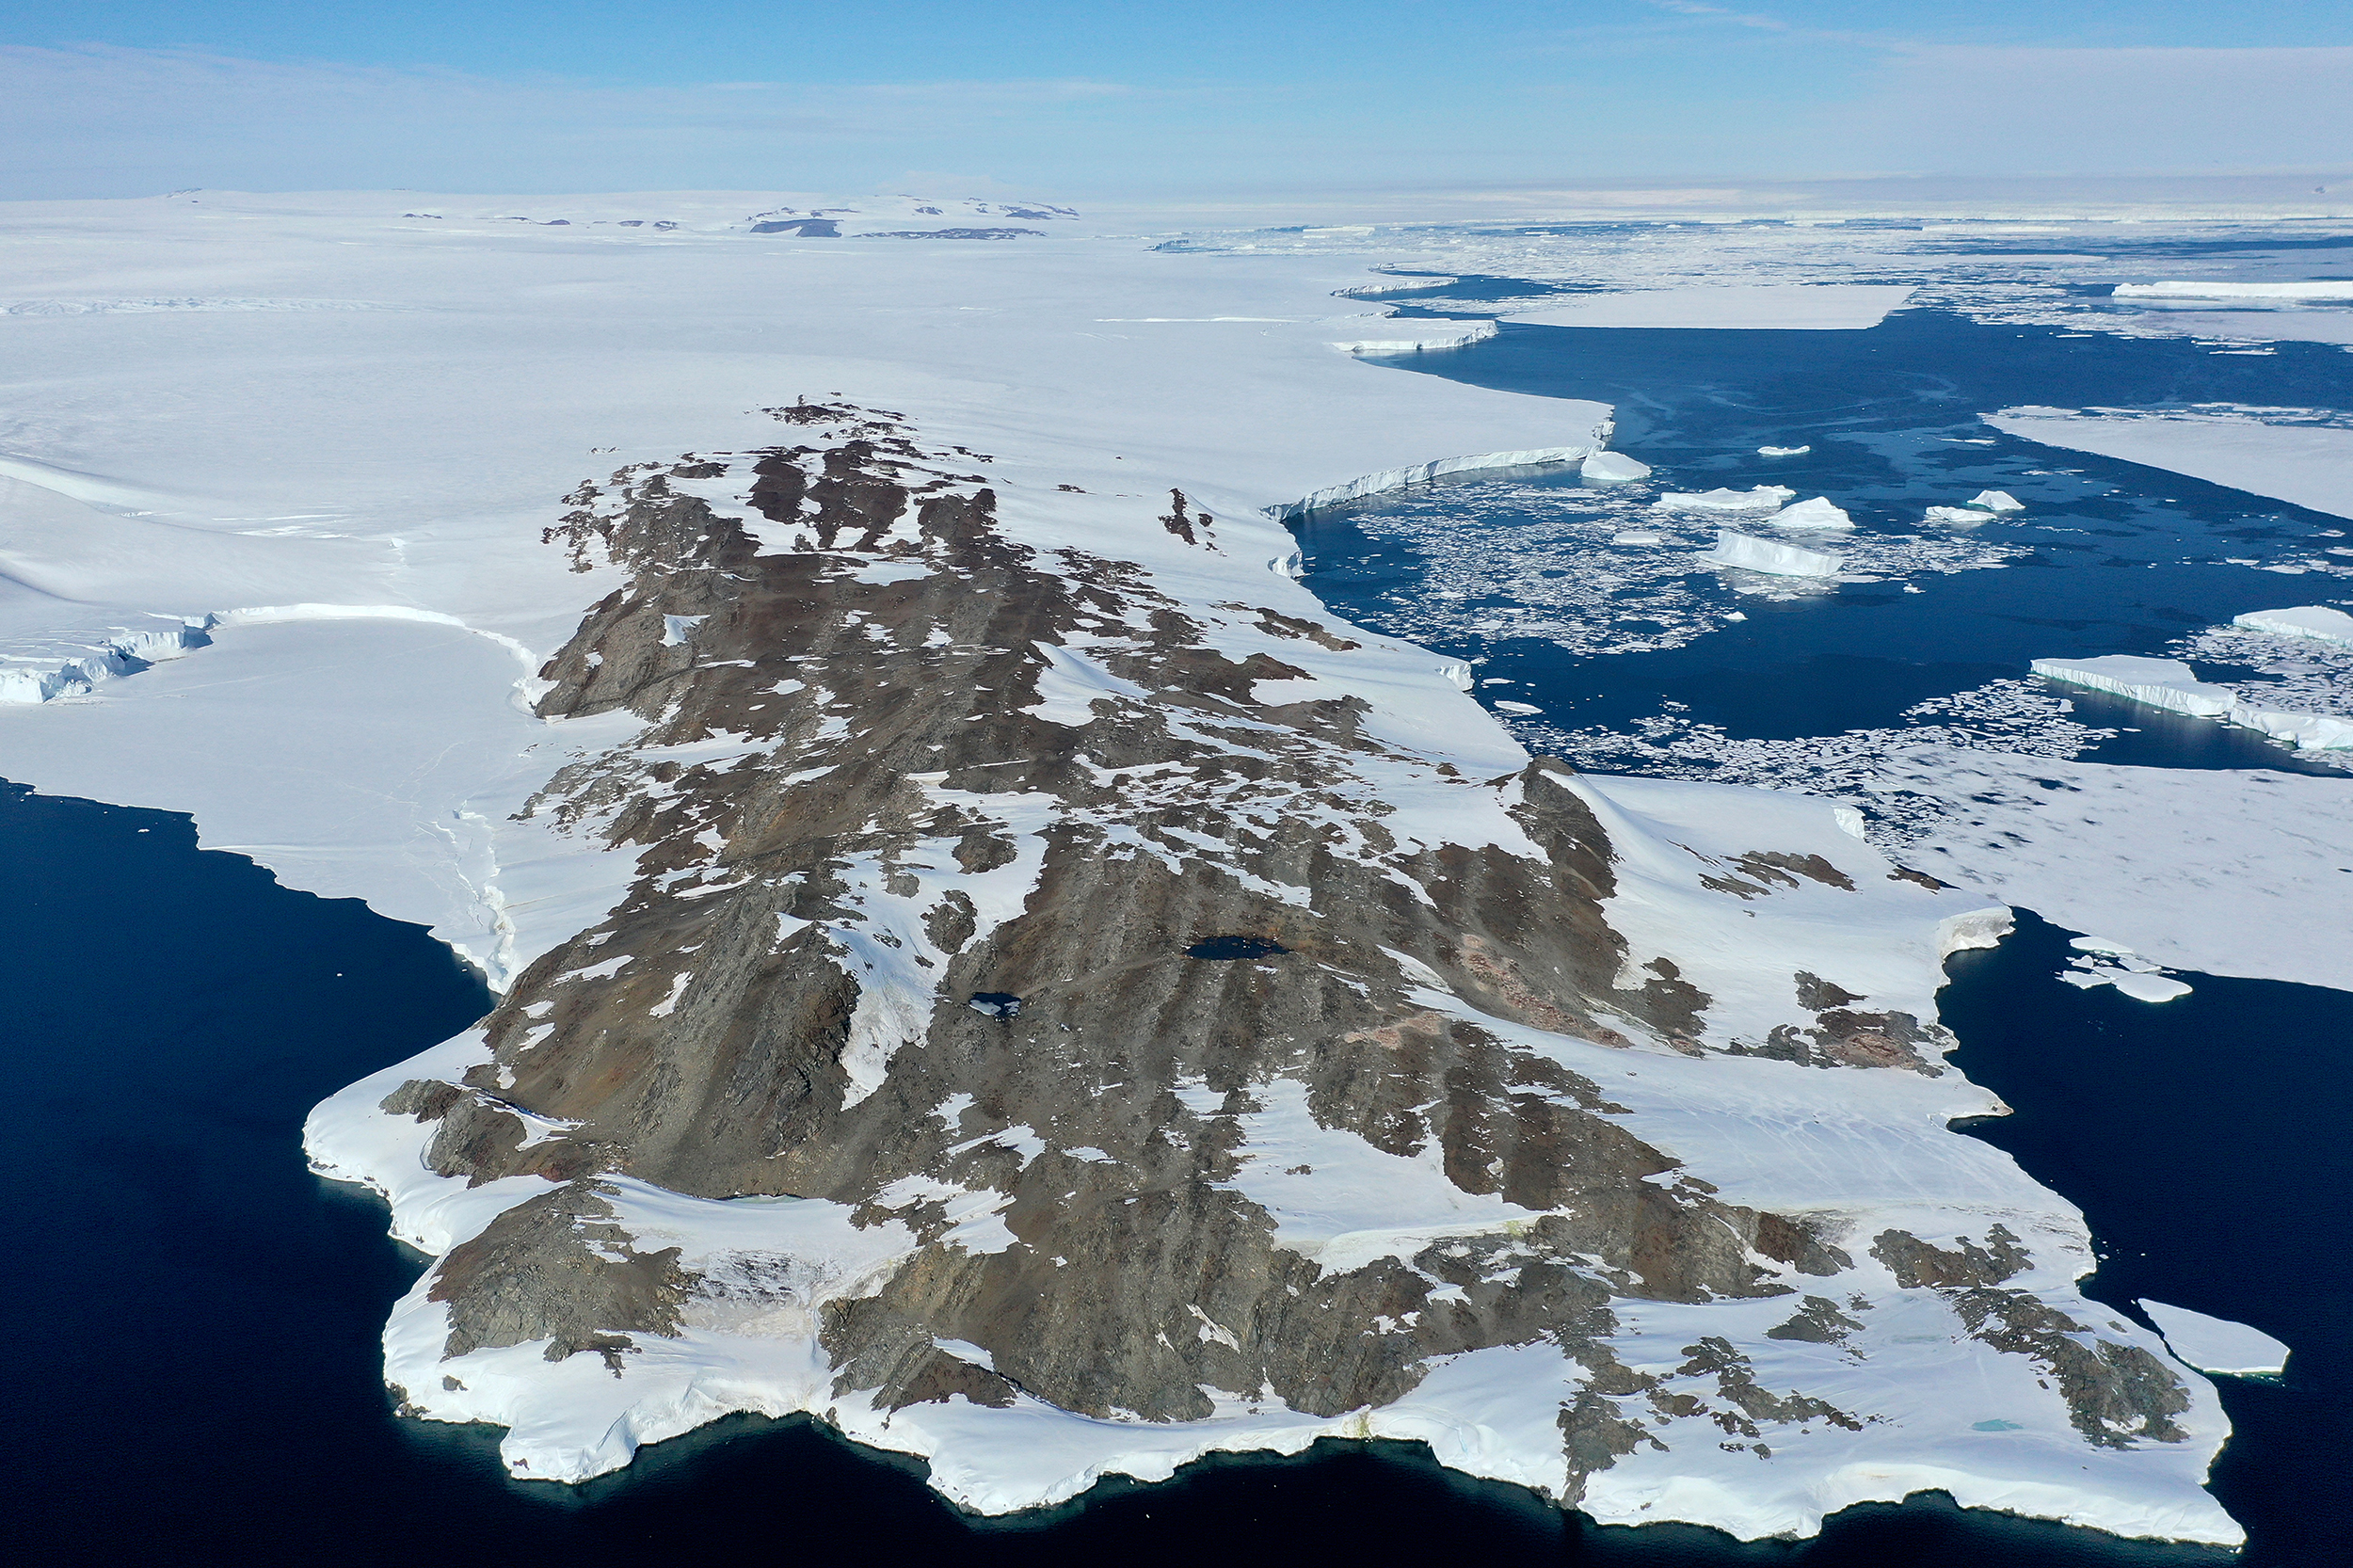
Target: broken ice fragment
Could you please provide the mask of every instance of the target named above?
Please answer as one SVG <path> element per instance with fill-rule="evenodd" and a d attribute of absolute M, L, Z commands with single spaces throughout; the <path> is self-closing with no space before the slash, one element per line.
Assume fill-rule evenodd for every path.
<path fill-rule="evenodd" d="M 1629 482 L 1648 477 L 1652 472 L 1649 466 L 1620 453 L 1603 451 L 1592 454 L 1582 460 L 1579 471 L 1581 477 L 1587 480 L 1610 483 Z"/>
<path fill-rule="evenodd" d="M 2185 1364 L 2203 1372 L 2242 1375 L 2276 1374 L 2283 1369 L 2290 1347 L 2246 1324 L 2216 1318 L 2173 1305 L 2143 1299 L 2139 1304 L 2163 1335 L 2169 1350 Z"/>

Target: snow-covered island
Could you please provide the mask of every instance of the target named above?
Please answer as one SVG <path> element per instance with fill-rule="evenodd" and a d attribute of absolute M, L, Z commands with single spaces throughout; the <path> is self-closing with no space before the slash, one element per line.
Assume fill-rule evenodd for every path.
<path fill-rule="evenodd" d="M 2093 1261 L 2081 1215 L 1953 1122 L 2004 1109 L 1945 1063 L 1934 1000 L 1947 953 L 2000 940 L 2009 911 L 1884 856 L 1828 801 L 1733 786 L 1582 776 L 1518 746 L 1445 659 L 1340 621 L 1302 586 L 1286 512 L 1481 467 L 1578 464 L 1619 483 L 1608 408 L 1400 375 L 1357 356 L 1465 335 L 1342 297 L 1364 269 L 1279 253 L 1200 264 L 1057 208 L 729 196 L 441 200 L 412 195 L 23 205 L 31 304 L 8 321 L 24 382 L 57 389 L 0 458 L 8 520 L 6 772 L 41 788 L 193 811 L 201 833 L 305 887 L 430 924 L 492 977 L 502 1000 L 482 1025 L 321 1104 L 305 1132 L 314 1168 L 385 1195 L 393 1233 L 435 1259 L 385 1328 L 386 1378 L 413 1417 L 497 1423 L 515 1476 L 574 1482 L 729 1411 L 808 1412 L 864 1444 L 923 1457 L 940 1492 L 984 1513 L 1032 1508 L 1218 1451 L 1298 1451 L 1321 1436 L 1401 1438 L 1610 1522 L 1695 1521 L 1748 1538 L 1807 1533 L 1840 1507 L 1918 1493 L 2132 1535 L 2230 1544 L 2241 1533 L 2201 1485 L 2228 1428 L 2210 1384 L 2075 1285 Z M 1834 573 L 1839 558 L 1726 532 L 1713 565 Z M 92 290 L 141 254 L 140 292 Z"/>

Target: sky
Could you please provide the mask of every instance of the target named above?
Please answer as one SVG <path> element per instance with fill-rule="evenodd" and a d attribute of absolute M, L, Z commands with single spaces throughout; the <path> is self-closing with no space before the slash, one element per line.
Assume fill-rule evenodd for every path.
<path fill-rule="evenodd" d="M 1291 196 L 1317 191 L 1471 191 L 1737 179 L 2284 173 L 2326 177 L 2353 170 L 2353 7 L 2340 1 L 1828 0 L 1720 6 L 1690 0 L 1449 0 L 911 3 L 701 0 L 433 6 L 275 0 L 12 0 L 0 24 L 0 199 L 143 196 L 185 187 L 254 190 L 390 188 L 510 194 L 678 188 L 854 191 L 915 183 L 1094 200 Z"/>

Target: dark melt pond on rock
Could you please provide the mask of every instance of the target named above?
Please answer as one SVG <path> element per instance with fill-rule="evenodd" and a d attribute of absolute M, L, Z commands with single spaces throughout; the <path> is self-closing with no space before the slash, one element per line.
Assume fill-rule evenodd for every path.
<path fill-rule="evenodd" d="M 465 1028 L 491 1002 L 481 984 L 421 929 L 286 888 L 243 857 L 199 850 L 185 817 L 43 797 L 0 787 L 0 1001 L 19 1124 L 6 1211 L 20 1336 L 9 1540 L 23 1563 L 402 1563 L 455 1548 L 471 1559 L 641 1565 L 658 1556 L 1034 1564 L 1268 1560 L 1853 1568 L 2026 1565 L 2170 1568 L 2231 1561 L 2230 1553 L 2142 1543 L 1955 1508 L 1936 1496 L 1847 1511 L 1812 1542 L 1744 1544 L 1688 1527 L 1600 1528 L 1518 1489 L 1449 1474 L 1411 1445 L 1327 1442 L 1301 1458 L 1218 1457 L 1149 1488 L 1115 1479 L 1050 1515 L 969 1521 L 930 1493 L 914 1463 L 850 1447 L 815 1423 L 736 1417 L 645 1451 L 629 1471 L 574 1489 L 508 1480 L 495 1460 L 497 1432 L 398 1419 L 380 1383 L 379 1330 L 424 1260 L 386 1239 L 380 1203 L 306 1172 L 298 1130 L 310 1105 L 344 1083 Z M 2057 1069 L 2037 1007 L 2068 1030 L 2102 1000 L 2002 973 L 2007 955 L 1982 955 L 1958 989 L 1994 995 L 1960 1013 L 1973 1064 L 2014 1102 L 2020 1157 L 2141 1248 L 2133 1194 L 2215 1185 L 2196 1234 L 2235 1212 L 2250 1228 L 2229 1266 L 2255 1283 L 2327 1270 L 2345 1222 L 2308 1204 L 2300 1252 L 2281 1191 L 2336 1180 L 2323 1103 L 2307 1082 L 2314 1041 L 2283 1041 L 2266 1023 L 2322 1023 L 2251 1011 L 2204 1050 L 2135 1032 L 2144 1018 L 2233 1016 L 2119 1011 L 2101 1063 L 2142 1052 L 2121 1121 L 2085 1078 Z M 2329 1480 L 2353 1437 L 2340 1399 L 2246 1383 L 2225 1389 L 2252 1457 L 2226 1453 L 2218 1490 L 2258 1533 L 2253 1563 L 2311 1563 Z M 2177 1146 L 2225 1077 L 2282 1113 L 2277 1144 L 2217 1143 L 2217 1159 Z M 2234 1311 L 2242 1300 L 2226 1281 L 2189 1304 Z"/>

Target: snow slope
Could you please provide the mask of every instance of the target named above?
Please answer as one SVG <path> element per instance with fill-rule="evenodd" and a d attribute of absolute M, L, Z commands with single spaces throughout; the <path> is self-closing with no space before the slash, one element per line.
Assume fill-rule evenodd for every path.
<path fill-rule="evenodd" d="M 988 476 L 1004 495 L 1071 482 L 1096 495 L 1160 503 L 1179 485 L 1263 563 L 1292 559 L 1290 536 L 1257 512 L 1496 464 L 1576 462 L 1607 441 L 1606 406 L 1481 391 L 1352 362 L 1344 344 L 1421 335 L 1424 322 L 1382 328 L 1387 307 L 1332 297 L 1365 276 L 1361 263 L 1272 256 L 1206 264 L 1072 220 L 1006 219 L 1042 232 L 1006 241 L 859 239 L 839 199 L 745 194 L 439 199 L 408 193 L 248 197 L 205 192 L 194 198 L 0 206 L 0 240 L 12 248 L 0 477 L 0 697 L 87 689 L 132 701 L 112 649 L 125 639 L 252 607 L 327 606 L 458 629 L 424 643 L 301 615 L 265 642 L 289 669 L 345 666 L 356 636 L 395 638 L 403 689 L 369 702 L 371 744 L 425 753 L 448 728 L 511 725 L 517 680 L 568 637 L 610 574 L 574 575 L 539 539 L 575 486 L 635 459 L 776 439 L 763 407 L 836 395 L 898 410 L 995 458 Z M 40 788 L 194 812 L 203 843 L 238 846 L 297 886 L 426 924 L 496 973 L 501 966 L 478 884 L 423 855 L 458 799 L 500 787 L 498 766 L 432 792 L 352 790 L 337 808 L 251 784 L 314 776 L 328 742 L 296 727 L 252 726 L 243 766 L 173 767 L 159 699 L 152 727 L 109 714 L 76 726 L 0 700 L 1 772 Z M 1001 218 L 908 198 L 862 219 L 889 232 Z M 751 232 L 757 214 L 834 212 L 841 238 Z M 186 680 L 232 646 L 265 646 L 234 627 L 187 654 Z"/>

